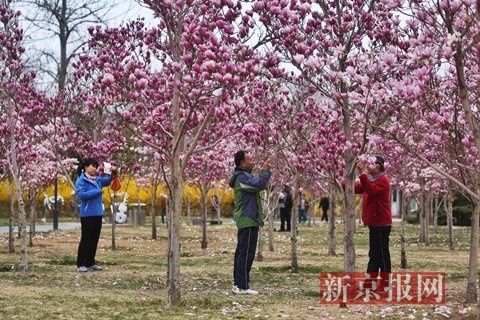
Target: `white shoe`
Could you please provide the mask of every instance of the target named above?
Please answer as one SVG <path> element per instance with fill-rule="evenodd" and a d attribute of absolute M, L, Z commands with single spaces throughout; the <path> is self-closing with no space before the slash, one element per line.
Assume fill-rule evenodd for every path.
<path fill-rule="evenodd" d="M 93 271 L 102 271 L 102 267 L 98 266 L 100 265 L 95 264 L 91 266 L 88 269 L 88 270 Z"/>
<path fill-rule="evenodd" d="M 232 289 L 232 292 L 236 294 L 245 295 L 257 295 L 258 293 L 259 292 L 251 289 L 241 289 L 236 286 L 235 285 Z"/>
<path fill-rule="evenodd" d="M 251 295 L 257 295 L 258 293 L 258 291 L 251 289 L 247 289 L 246 292 L 246 294 Z"/>
<path fill-rule="evenodd" d="M 81 266 L 77 268 L 77 271 L 82 273 L 84 272 L 88 272 L 88 268 L 84 266 Z"/>

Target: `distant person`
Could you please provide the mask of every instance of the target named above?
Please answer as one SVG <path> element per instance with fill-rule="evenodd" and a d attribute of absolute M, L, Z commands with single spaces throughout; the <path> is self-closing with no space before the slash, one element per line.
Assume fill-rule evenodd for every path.
<path fill-rule="evenodd" d="M 300 198 L 298 207 L 299 217 L 299 222 L 301 223 L 305 223 L 308 219 L 307 212 L 308 214 L 309 205 L 303 190 L 298 194 L 300 194 Z"/>
<path fill-rule="evenodd" d="M 290 231 L 291 229 L 291 213 L 293 205 L 292 197 L 290 192 L 290 188 L 288 185 L 284 185 L 281 193 L 279 197 L 280 217 L 281 221 L 280 230 L 281 232 L 286 231 Z M 285 230 L 285 226 L 286 224 L 286 228 Z"/>
<path fill-rule="evenodd" d="M 107 175 L 103 177 L 97 176 L 97 171 L 99 164 L 97 160 L 89 158 L 83 160 L 79 166 L 78 173 L 78 177 L 75 184 L 75 191 L 80 203 L 81 237 L 78 249 L 77 262 L 77 272 L 98 271 L 103 270 L 95 261 L 96 252 L 101 230 L 103 214 L 102 192 L 102 188 L 110 185 L 112 179 L 112 175 L 116 175 L 115 167 L 112 167 L 111 175 Z"/>
<path fill-rule="evenodd" d="M 271 166 L 269 162 L 265 163 L 264 170 L 261 170 L 257 178 L 251 174 L 254 165 L 253 156 L 247 151 L 242 150 L 235 153 L 234 159 L 235 163 L 235 169 L 228 185 L 234 189 L 234 218 L 238 229 L 237 236 L 237 245 L 234 260 L 234 285 L 232 289 L 233 293 L 238 294 L 248 294 L 253 295 L 259 293 L 250 288 L 250 272 L 255 255 L 258 237 L 259 227 L 263 226 L 263 215 L 260 195 L 260 191 L 265 190 L 271 175 Z"/>
<path fill-rule="evenodd" d="M 322 210 L 322 214 L 321 221 L 324 222 L 328 222 L 328 211 L 330 208 L 330 202 L 328 196 L 324 196 L 320 198 L 319 206 Z"/>

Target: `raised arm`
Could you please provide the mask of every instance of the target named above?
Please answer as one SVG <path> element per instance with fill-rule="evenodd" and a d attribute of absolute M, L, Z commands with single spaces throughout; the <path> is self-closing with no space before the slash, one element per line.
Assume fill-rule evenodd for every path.
<path fill-rule="evenodd" d="M 238 176 L 240 187 L 242 191 L 254 193 L 259 192 L 265 189 L 266 185 L 267 185 L 271 175 L 271 171 L 261 171 L 258 177 L 250 176 L 252 175 L 242 174 Z"/>
<path fill-rule="evenodd" d="M 110 184 L 112 180 L 112 175 L 105 175 L 107 176 L 100 177 L 98 181 L 99 181 L 99 183 L 102 188 L 110 185 Z"/>

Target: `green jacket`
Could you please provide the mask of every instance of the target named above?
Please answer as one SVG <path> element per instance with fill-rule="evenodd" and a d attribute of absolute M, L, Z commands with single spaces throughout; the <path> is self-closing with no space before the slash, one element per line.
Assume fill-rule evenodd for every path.
<path fill-rule="evenodd" d="M 228 185 L 234 189 L 234 219 L 238 228 L 257 227 L 263 226 L 263 216 L 260 192 L 265 189 L 271 176 L 271 172 L 267 170 L 261 170 L 258 177 L 254 177 L 248 172 L 240 168 L 236 167 Z"/>

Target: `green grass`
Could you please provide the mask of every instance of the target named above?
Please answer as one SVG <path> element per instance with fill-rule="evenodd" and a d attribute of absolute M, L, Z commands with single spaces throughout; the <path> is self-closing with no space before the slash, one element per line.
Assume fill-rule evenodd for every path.
<path fill-rule="evenodd" d="M 117 250 L 111 250 L 111 228 L 103 228 L 96 259 L 105 267 L 103 272 L 80 274 L 75 271 L 79 230 L 64 232 L 38 234 L 34 241 L 35 246 L 29 249 L 30 271 L 26 278 L 19 274 L 19 242 L 16 238 L 16 254 L 6 252 L 6 235 L 1 238 L 3 244 L 0 254 L 0 319 L 178 319 L 270 318 L 329 319 L 381 319 L 388 310 L 388 319 L 406 319 L 411 314 L 414 319 L 437 318 L 434 305 L 359 306 L 354 304 L 343 310 L 336 305 L 320 305 L 319 300 L 319 272 L 343 271 L 342 225 L 337 225 L 337 256 L 328 256 L 327 226 L 301 226 L 299 236 L 299 273 L 292 273 L 290 266 L 290 243 L 288 234 L 275 233 L 275 252 L 269 252 L 266 234 L 262 262 L 255 261 L 251 273 L 252 286 L 260 291 L 259 296 L 236 296 L 231 294 L 232 269 L 236 230 L 232 225 L 209 227 L 208 249 L 200 249 L 201 226 L 184 226 L 182 230 L 181 272 L 182 305 L 167 309 L 167 286 L 166 229 L 160 225 L 157 240 L 150 240 L 151 229 L 147 226 L 138 228 L 128 227 L 117 228 Z M 460 318 L 459 310 L 468 306 L 464 304 L 467 272 L 469 228 L 455 228 L 454 233 L 456 247 L 453 252 L 448 249 L 445 227 L 440 227 L 437 234 L 430 232 L 430 247 L 422 247 L 417 244 L 419 227 L 414 225 L 406 225 L 408 271 L 441 271 L 447 274 L 447 304 L 452 310 L 451 318 Z M 356 266 L 359 271 L 365 270 L 368 260 L 368 230 L 358 225 L 355 239 L 357 259 Z M 391 236 L 391 253 L 394 271 L 405 271 L 400 269 L 399 226 L 394 226 Z M 476 306 L 471 306 L 468 317 L 475 317 Z"/>

